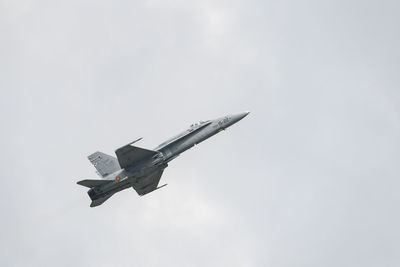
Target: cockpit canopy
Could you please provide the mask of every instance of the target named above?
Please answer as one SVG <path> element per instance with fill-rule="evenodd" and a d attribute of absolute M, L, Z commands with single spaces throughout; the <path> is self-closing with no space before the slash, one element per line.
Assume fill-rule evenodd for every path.
<path fill-rule="evenodd" d="M 205 121 L 199 121 L 197 122 L 196 122 L 190 125 L 191 128 L 193 128 L 205 123 Z"/>

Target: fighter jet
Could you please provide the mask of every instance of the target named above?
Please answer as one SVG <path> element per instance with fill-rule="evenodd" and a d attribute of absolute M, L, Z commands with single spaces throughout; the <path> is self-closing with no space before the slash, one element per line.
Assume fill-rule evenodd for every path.
<path fill-rule="evenodd" d="M 98 174 L 103 179 L 88 179 L 77 182 L 77 184 L 90 188 L 88 194 L 92 201 L 90 207 L 95 207 L 102 204 L 113 195 L 118 192 L 131 187 L 141 196 L 145 195 L 166 185 L 158 186 L 162 174 L 169 162 L 177 157 L 183 152 L 189 149 L 234 124 L 249 114 L 249 110 L 241 113 L 222 117 L 214 120 L 200 121 L 191 125 L 188 129 L 164 142 L 152 150 L 150 150 L 133 146 L 134 143 L 142 139 L 142 137 L 120 148 L 115 151 L 116 157 L 111 156 L 101 152 L 96 152 L 87 157 L 96 169 Z"/>

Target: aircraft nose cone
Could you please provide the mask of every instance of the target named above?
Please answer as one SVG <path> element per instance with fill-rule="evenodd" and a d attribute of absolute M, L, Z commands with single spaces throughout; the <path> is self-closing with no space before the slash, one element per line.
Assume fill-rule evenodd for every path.
<path fill-rule="evenodd" d="M 233 123 L 235 123 L 239 121 L 245 117 L 251 112 L 249 111 L 244 111 L 246 112 L 242 112 L 233 116 Z"/>
<path fill-rule="evenodd" d="M 238 120 L 240 120 L 247 116 L 250 112 L 251 111 L 247 111 L 237 114 Z"/>

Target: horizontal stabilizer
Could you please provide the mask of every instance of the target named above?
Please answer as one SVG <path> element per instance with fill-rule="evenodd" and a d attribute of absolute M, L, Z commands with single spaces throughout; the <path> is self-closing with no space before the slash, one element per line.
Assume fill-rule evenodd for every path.
<path fill-rule="evenodd" d="M 101 180 L 89 179 L 85 179 L 87 180 L 83 180 L 76 183 L 78 184 L 89 188 L 94 188 L 100 186 L 104 184 L 107 184 L 114 181 L 110 180 Z"/>
<path fill-rule="evenodd" d="M 94 207 L 98 206 L 102 204 L 112 196 L 113 195 L 107 195 L 107 196 L 97 199 L 91 202 L 90 207 Z"/>

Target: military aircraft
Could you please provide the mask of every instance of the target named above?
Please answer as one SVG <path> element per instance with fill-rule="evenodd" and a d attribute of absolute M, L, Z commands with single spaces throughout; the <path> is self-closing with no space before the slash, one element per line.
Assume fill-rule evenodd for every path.
<path fill-rule="evenodd" d="M 249 114 L 249 110 L 241 113 L 222 117 L 214 120 L 202 121 L 193 124 L 185 131 L 164 142 L 154 149 L 150 150 L 133 146 L 134 143 L 142 139 L 142 137 L 120 148 L 115 151 L 116 158 L 101 152 L 96 152 L 87 157 L 96 169 L 98 174 L 103 179 L 88 179 L 77 182 L 77 184 L 90 188 L 88 194 L 92 201 L 90 207 L 99 206 L 114 194 L 122 190 L 132 187 L 141 196 L 145 195 L 166 185 L 158 186 L 162 174 L 169 162 L 177 157 L 183 152 L 221 131 L 234 124 Z"/>

